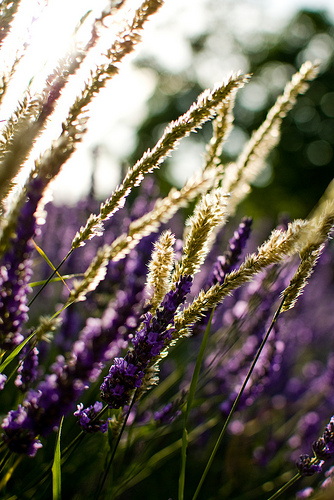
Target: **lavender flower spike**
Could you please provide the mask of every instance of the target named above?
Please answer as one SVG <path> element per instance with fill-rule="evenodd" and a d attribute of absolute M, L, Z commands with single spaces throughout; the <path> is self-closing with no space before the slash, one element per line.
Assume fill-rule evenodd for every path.
<path fill-rule="evenodd" d="M 321 472 L 323 464 L 328 460 L 334 457 L 334 417 L 333 415 L 323 434 L 318 440 L 314 442 L 312 446 L 314 454 L 317 460 L 321 461 L 318 463 L 308 455 L 301 455 L 299 459 L 296 464 L 299 471 L 302 475 L 310 476 L 317 472 L 317 473 Z"/>
<path fill-rule="evenodd" d="M 312 446 L 314 453 L 318 459 L 324 460 L 324 461 L 334 457 L 334 417 L 333 415 L 323 434 Z"/>
<path fill-rule="evenodd" d="M 159 356 L 166 344 L 166 341 L 171 340 L 172 336 L 174 321 L 174 316 L 178 308 L 185 300 L 186 296 L 190 291 L 192 280 L 191 276 L 184 275 L 180 277 L 179 281 L 175 284 L 175 289 L 167 293 L 164 298 L 154 317 L 149 313 L 146 314 L 142 329 L 136 335 L 132 342 L 134 346 L 127 353 L 124 358 L 115 358 L 114 363 L 111 367 L 109 373 L 105 378 L 100 388 L 101 392 L 101 399 L 107 403 L 110 408 L 119 408 L 129 403 L 130 398 L 134 389 L 141 387 L 142 381 L 146 369 L 155 357 Z"/>
<path fill-rule="evenodd" d="M 104 364 L 118 354 L 119 350 L 125 348 L 126 336 L 124 329 L 128 332 L 135 331 L 134 323 L 140 324 L 141 308 L 137 310 L 133 306 L 140 306 L 142 295 L 136 278 L 130 289 L 130 293 L 118 295 L 115 302 L 111 302 L 102 319 L 96 318 L 89 318 L 85 327 L 81 332 L 78 339 L 75 343 L 69 356 L 66 360 L 63 356 L 59 356 L 51 368 L 52 373 L 39 383 L 35 389 L 28 392 L 20 410 L 9 412 L 2 425 L 5 432 L 3 439 L 11 451 L 33 455 L 41 445 L 37 438 L 39 436 L 46 436 L 56 429 L 60 422 L 62 416 L 73 410 L 75 402 L 90 383 L 95 382 L 100 374 Z M 131 317 L 131 324 L 127 325 L 127 320 Z M 138 260 L 137 265 L 141 266 L 142 262 Z"/>
<path fill-rule="evenodd" d="M 2 426 L 6 433 L 2 436 L 5 443 L 10 446 L 11 451 L 19 453 L 24 453 L 33 458 L 38 450 L 42 446 L 41 442 L 36 437 L 31 425 L 31 419 L 29 418 L 27 410 L 21 405 L 19 405 L 17 410 L 9 412 L 3 421 Z"/>
<path fill-rule="evenodd" d="M 244 217 L 241 221 L 237 229 L 234 233 L 233 237 L 229 240 L 229 244 L 227 249 L 222 255 L 218 257 L 216 261 L 205 285 L 206 290 L 217 284 L 223 284 L 226 275 L 236 268 L 242 252 L 246 245 L 251 232 L 252 218 Z M 204 330 L 209 321 L 211 312 L 209 310 L 202 319 L 194 327 L 193 333 L 197 334 Z"/>
<path fill-rule="evenodd" d="M 7 376 L 4 374 L 0 373 L 0 390 L 3 390 L 5 386 L 5 384 L 7 380 Z"/>
<path fill-rule="evenodd" d="M 30 387 L 32 383 L 36 380 L 37 376 L 38 360 L 38 356 L 39 352 L 36 346 L 32 348 L 29 344 L 25 344 L 27 345 L 22 349 L 21 353 L 21 357 L 23 358 L 22 364 L 18 367 L 18 375 L 15 381 L 15 385 L 23 392 L 27 391 Z"/>
<path fill-rule="evenodd" d="M 238 228 L 234 233 L 233 237 L 229 241 L 229 246 L 222 256 L 218 257 L 213 269 L 212 275 L 210 281 L 209 288 L 217 283 L 222 284 L 226 274 L 232 270 L 237 263 L 249 237 L 251 229 L 252 222 L 251 218 L 244 217 L 241 221 Z"/>
<path fill-rule="evenodd" d="M 301 475 L 306 476 L 311 476 L 315 474 L 316 473 L 320 473 L 322 469 L 323 461 L 319 463 L 321 464 L 312 463 L 311 457 L 307 454 L 303 454 L 302 456 L 301 454 L 296 464 L 296 465 Z"/>
<path fill-rule="evenodd" d="M 28 284 L 32 273 L 30 256 L 33 249 L 31 239 L 36 235 L 36 223 L 34 214 L 43 192 L 45 182 L 37 178 L 32 178 L 30 183 L 28 192 L 26 193 L 27 201 L 23 204 L 20 215 L 17 220 L 17 225 L 15 229 L 15 235 L 9 240 L 9 248 L 0 261 L 0 349 L 10 350 L 19 344 L 23 339 L 21 332 L 21 327 L 28 317 L 27 296 L 30 290 Z"/>
<path fill-rule="evenodd" d="M 154 413 L 153 417 L 155 422 L 159 425 L 166 425 L 171 423 L 177 418 L 181 415 L 181 409 L 180 409 L 184 402 L 185 398 L 185 394 L 182 394 L 181 397 L 177 398 L 173 401 L 168 403 L 162 408 Z"/>
<path fill-rule="evenodd" d="M 77 406 L 78 410 L 73 414 L 78 417 L 78 423 L 81 427 L 84 432 L 88 433 L 95 433 L 100 431 L 103 433 L 107 432 L 109 420 L 104 421 L 96 418 L 96 417 L 103 407 L 102 403 L 97 401 L 94 405 L 84 409 L 82 402 Z"/>

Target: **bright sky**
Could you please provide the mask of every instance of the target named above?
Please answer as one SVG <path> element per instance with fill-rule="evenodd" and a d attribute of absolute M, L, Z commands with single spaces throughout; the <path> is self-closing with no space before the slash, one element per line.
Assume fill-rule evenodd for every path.
<path fill-rule="evenodd" d="M 152 71 L 138 71 L 131 62 L 135 56 L 129 56 L 120 73 L 93 103 L 91 109 L 92 117 L 85 143 L 68 163 L 55 185 L 55 196 L 57 200 L 75 201 L 88 189 L 91 173 L 93 146 L 101 144 L 96 187 L 102 196 L 109 196 L 113 187 L 118 181 L 119 164 L 133 148 L 135 137 L 134 131 L 146 112 L 145 103 L 154 91 L 156 78 Z M 280 28 L 301 8 L 326 9 L 334 20 L 334 0 L 248 0 L 238 2 L 227 0 L 168 0 L 159 13 L 151 20 L 143 37 L 143 41 L 137 49 L 138 56 L 148 54 L 157 58 L 165 69 L 174 73 L 191 66 L 189 45 L 185 43 L 184 36 L 193 36 L 204 33 L 212 19 L 212 12 L 217 8 L 229 12 L 229 5 L 233 5 L 235 27 L 256 32 L 260 26 L 270 30 Z M 104 0 L 23 0 L 23 8 L 17 20 L 18 31 L 12 33 L 12 41 L 7 44 L 8 51 L 28 41 L 31 45 L 25 62 L 18 68 L 17 78 L 12 86 L 15 91 L 14 97 L 9 94 L 1 109 L 1 119 L 8 116 L 19 89 L 23 91 L 31 76 L 39 72 L 45 76 L 51 72 L 55 61 L 68 48 L 72 33 L 81 16 L 90 8 L 97 15 L 105 4 Z M 242 55 L 233 58 L 221 57 L 210 61 L 210 72 L 205 65 L 199 69 L 197 76 L 203 85 L 210 87 L 232 70 L 244 69 Z M 193 166 L 200 162 L 199 150 L 194 145 L 189 151 L 191 161 L 185 162 Z M 46 141 L 56 137 L 61 119 L 61 109 L 58 120 L 54 118 L 56 129 L 49 128 Z M 64 92 L 63 100 L 69 102 L 73 99 L 73 91 L 68 91 L 68 98 Z M 30 21 L 38 16 L 42 9 L 42 17 L 29 28 Z M 32 86 L 38 89 L 38 79 Z M 0 52 L 0 64 L 4 65 Z M 43 150 L 43 143 L 38 146 Z"/>
<path fill-rule="evenodd" d="M 289 17 L 299 10 L 306 8 L 312 10 L 326 10 L 331 17 L 332 21 L 334 21 L 334 4 L 333 0 L 275 0 L 269 1 L 263 0 L 262 3 L 263 7 L 268 11 L 269 15 L 274 16 L 279 15 L 277 16 L 287 18 Z"/>

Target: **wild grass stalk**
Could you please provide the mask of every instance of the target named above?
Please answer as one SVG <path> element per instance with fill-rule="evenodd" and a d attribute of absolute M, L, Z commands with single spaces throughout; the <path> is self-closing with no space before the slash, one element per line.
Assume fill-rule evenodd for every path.
<path fill-rule="evenodd" d="M 334 371 L 333 344 L 329 334 L 334 325 L 328 300 L 334 293 L 332 281 L 320 287 L 332 274 L 331 237 L 334 225 L 333 189 L 331 185 L 309 219 L 298 219 L 275 228 L 266 240 L 249 251 L 252 219 L 244 218 L 239 224 L 232 218 L 279 139 L 283 119 L 317 74 L 320 66 L 307 61 L 300 67 L 234 163 L 222 163 L 222 149 L 233 127 L 233 111 L 237 94 L 251 76 L 234 74 L 199 95 L 189 109 L 165 127 L 160 139 L 137 160 L 107 199 L 100 204 L 90 196 L 72 209 L 45 203 L 50 184 L 86 136 L 93 99 L 120 70 L 126 56 L 134 50 L 150 17 L 163 8 L 163 0 L 144 0 L 131 7 L 129 2 L 112 2 L 95 18 L 88 13 L 79 21 L 74 34 L 74 50 L 56 64 L 42 91 L 33 95 L 31 82 L 4 125 L 0 145 L 0 345 L 1 351 L 0 376 L 2 431 L 0 491 L 10 499 L 75 498 L 130 498 L 138 484 L 147 499 L 176 495 L 182 500 L 197 486 L 192 499 L 198 498 L 208 473 L 218 476 L 214 466 L 229 472 L 204 494 L 206 498 L 236 498 L 261 490 L 260 498 L 278 498 L 302 477 L 326 471 L 334 455 L 333 420 L 330 413 L 334 399 Z M 213 131 L 205 153 L 202 169 L 189 178 L 181 189 L 172 188 L 166 196 L 154 196 L 154 175 L 182 140 L 211 120 Z M 58 137 L 36 158 L 33 147 L 53 118 L 64 91 L 78 74 L 83 79 L 70 103 Z M 10 23 L 23 2 L 2 2 L 0 9 L 0 45 L 10 30 Z M 109 29 L 109 46 L 86 78 L 80 71 Z M 0 102 L 10 87 L 19 61 L 27 55 L 21 46 L 0 85 Z M 270 494 L 287 466 L 297 460 L 298 473 L 274 494 Z M 34 161 L 21 187 L 15 186 L 28 158 Z M 81 46 L 77 37 L 90 18 L 89 36 Z M 235 223 L 237 228 L 223 249 L 220 243 Z M 45 209 L 45 226 L 41 229 L 36 218 Z M 185 221 L 180 209 L 187 207 L 191 214 Z M 330 421 L 318 440 L 321 422 Z M 243 485 L 234 483 L 242 470 Z M 306 284 L 316 278 L 319 268 L 319 284 Z"/>

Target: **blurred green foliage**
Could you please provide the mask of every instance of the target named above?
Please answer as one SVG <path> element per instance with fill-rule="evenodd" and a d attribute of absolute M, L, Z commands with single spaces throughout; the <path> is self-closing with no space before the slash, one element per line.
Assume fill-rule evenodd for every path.
<path fill-rule="evenodd" d="M 281 212 L 286 212 L 293 218 L 307 216 L 319 199 L 333 177 L 334 165 L 334 85 L 333 40 L 334 28 L 324 12 L 301 11 L 281 33 L 263 34 L 252 43 L 236 33 L 234 42 L 241 54 L 248 59 L 249 71 L 253 76 L 251 82 L 239 93 L 235 108 L 235 128 L 229 139 L 222 157 L 224 163 L 234 159 L 253 130 L 261 124 L 267 112 L 283 89 L 284 85 L 305 60 L 322 60 L 320 74 L 283 122 L 282 135 L 279 145 L 267 160 L 267 167 L 254 184 L 252 192 L 239 209 L 240 213 L 256 217 L 267 216 L 274 220 Z M 169 75 L 155 60 L 141 59 L 138 64 L 156 71 L 158 75 L 158 84 L 150 101 L 147 116 L 138 131 L 137 146 L 129 162 L 134 161 L 158 139 L 164 126 L 185 111 L 203 89 L 188 71 L 181 74 Z M 190 41 L 195 65 L 197 58 L 207 52 L 211 33 L 208 33 Z M 168 170 L 162 169 L 157 175 L 161 192 L 165 194 L 173 183 Z M 197 141 L 208 141 L 211 132 L 210 125 L 194 136 Z"/>

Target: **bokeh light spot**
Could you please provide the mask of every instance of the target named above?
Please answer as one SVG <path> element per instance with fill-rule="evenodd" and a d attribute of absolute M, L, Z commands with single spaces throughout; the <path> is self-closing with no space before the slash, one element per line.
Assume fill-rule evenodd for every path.
<path fill-rule="evenodd" d="M 307 148 L 306 152 L 309 160 L 312 164 L 316 166 L 320 166 L 327 165 L 331 160 L 333 156 L 333 150 L 331 146 L 327 141 L 321 140 L 317 140 L 310 143 Z"/>
<path fill-rule="evenodd" d="M 253 111 L 259 111 L 263 109 L 267 106 L 267 102 L 268 98 L 267 90 L 262 83 L 261 83 L 254 80 L 249 83 L 245 87 L 241 93 L 240 91 L 240 102 L 242 106 Z"/>
<path fill-rule="evenodd" d="M 334 117 L 334 92 L 327 92 L 322 98 L 320 104 L 322 111 L 329 117 Z"/>

